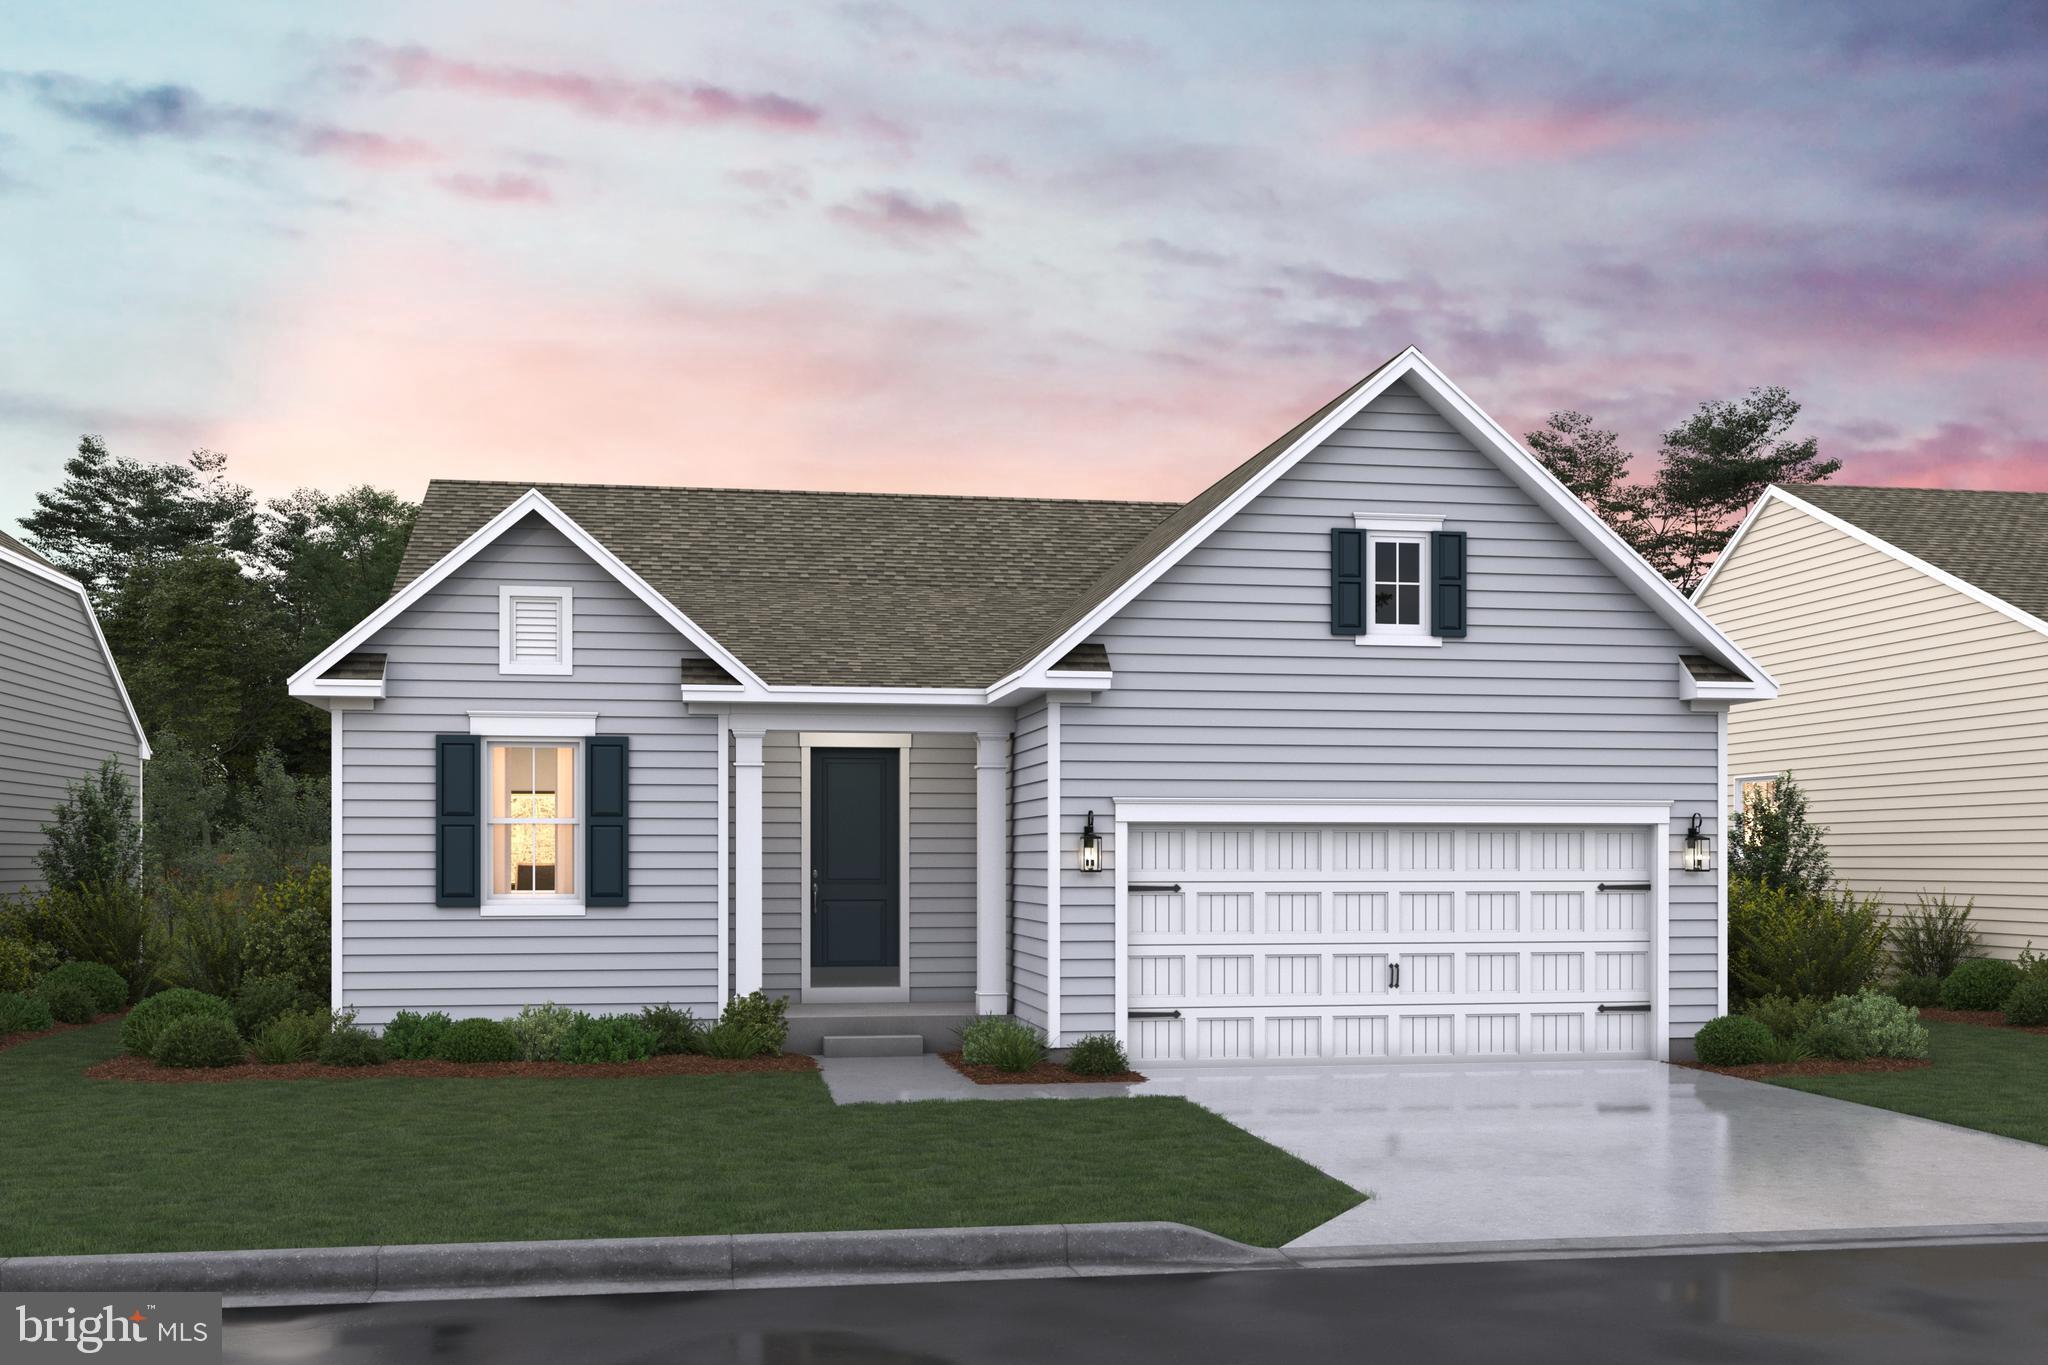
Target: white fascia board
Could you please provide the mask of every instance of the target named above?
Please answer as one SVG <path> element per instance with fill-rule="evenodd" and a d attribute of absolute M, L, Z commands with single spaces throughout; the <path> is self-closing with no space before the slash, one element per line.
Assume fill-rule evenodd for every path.
<path fill-rule="evenodd" d="M 1652 825 L 1670 820 L 1670 803 L 1623 803 L 1560 801 L 1533 803 L 1475 802 L 1352 801 L 1315 799 L 1251 802 L 1227 799 L 1117 797 L 1111 801 L 1115 820 L 1131 824 L 1246 824 L 1269 825 L 1331 824 L 1399 825 L 1500 824 L 1544 826 L 1613 825 Z"/>
<path fill-rule="evenodd" d="M 1035 672 L 1016 674 L 989 688 L 983 696 L 989 705 L 1012 705 L 1028 696 L 1042 693 L 1080 694 L 1086 700 L 1098 692 L 1111 690 L 1113 683 L 1113 671 L 1057 671 L 1042 669 Z"/>
<path fill-rule="evenodd" d="M 469 720 L 469 732 L 472 736 L 507 739 L 524 738 L 587 738 L 597 734 L 598 712 L 552 712 L 521 710 L 472 710 L 467 713 Z"/>
<path fill-rule="evenodd" d="M 30 575 L 67 589 L 77 595 L 119 698 L 138 740 L 140 758 L 145 761 L 152 757 L 151 747 L 126 688 L 118 665 L 104 636 L 85 585 L 69 575 L 0 545 L 0 562 L 17 568 Z"/>
<path fill-rule="evenodd" d="M 1710 681 L 1696 679 L 1681 659 L 1676 664 L 1679 698 L 1687 702 L 1700 701 L 1726 703 L 1772 699 L 1776 691 L 1765 692 L 1753 681 Z"/>
<path fill-rule="evenodd" d="M 352 653 L 525 516 L 539 514 L 684 637 L 747 687 L 766 688 L 757 675 L 536 488 L 523 494 L 380 607 L 292 675 L 287 688 L 294 697 L 310 698 L 321 694 L 304 689 L 340 659 Z"/>
<path fill-rule="evenodd" d="M 1695 592 L 1695 601 L 1704 593 L 1723 563 L 1727 563 L 1747 530 L 1770 501 L 1782 502 L 1864 545 L 1870 547 L 2014 621 L 2044 635 L 2048 635 L 2048 622 L 1977 586 L 1773 484 L 1765 492 Z"/>
<path fill-rule="evenodd" d="M 992 696 L 1002 694 L 1019 679 L 1035 675 L 1091 635 L 1222 525 L 1265 491 L 1333 433 L 1394 384 L 1406 379 L 1423 392 L 1443 417 L 1498 464 L 1513 482 L 1550 510 L 1584 547 L 1631 586 L 1674 630 L 1776 696 L 1776 685 L 1766 671 L 1730 640 L 1617 535 L 1412 345 L 1388 364 L 1263 469 L 1034 658 L 990 689 Z"/>
<path fill-rule="evenodd" d="M 385 679 L 315 679 L 302 690 L 294 690 L 292 695 L 307 700 L 326 698 L 359 698 L 382 699 L 386 694 Z"/>

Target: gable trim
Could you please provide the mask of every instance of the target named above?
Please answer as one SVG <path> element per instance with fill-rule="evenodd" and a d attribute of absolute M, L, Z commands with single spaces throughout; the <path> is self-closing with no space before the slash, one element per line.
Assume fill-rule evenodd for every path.
<path fill-rule="evenodd" d="M 0 562 L 19 568 L 35 577 L 67 589 L 76 594 L 107 668 L 117 695 L 138 740 L 140 761 L 152 758 L 152 749 L 126 688 L 121 672 L 100 626 L 87 589 L 76 579 L 28 555 L 0 545 Z"/>
<path fill-rule="evenodd" d="M 539 515 L 685 638 L 750 689 L 766 688 L 756 674 L 537 489 L 530 489 L 291 676 L 287 687 L 292 696 L 310 700 L 334 695 L 319 676 L 421 600 L 429 592 L 530 513 Z"/>
<path fill-rule="evenodd" d="M 2048 621 L 2029 613 L 2006 600 L 1920 558 L 1882 538 L 1773 484 L 1758 500 L 1693 593 L 1693 602 L 1698 603 L 1716 578 L 1722 566 L 1730 562 L 1747 533 L 1770 503 L 1778 501 L 1926 576 L 2017 623 L 2048 636 Z"/>
<path fill-rule="evenodd" d="M 990 688 L 990 701 L 1001 701 L 1043 676 L 1047 665 L 1090 636 L 1396 382 L 1410 380 L 1438 412 L 1562 524 L 1586 549 L 1627 583 L 1675 631 L 1749 679 L 1742 700 L 1762 700 L 1777 696 L 1777 683 L 1568 490 L 1412 345 L 1370 377 L 1270 462 L 1049 645 Z"/>

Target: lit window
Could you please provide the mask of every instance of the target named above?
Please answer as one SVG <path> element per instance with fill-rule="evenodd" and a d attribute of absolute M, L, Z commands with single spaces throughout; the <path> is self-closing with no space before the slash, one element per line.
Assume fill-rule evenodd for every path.
<path fill-rule="evenodd" d="M 1369 596 L 1373 607 L 1369 631 L 1390 634 L 1424 634 L 1426 629 L 1423 587 L 1424 547 L 1421 537 L 1371 536 Z"/>
<path fill-rule="evenodd" d="M 1775 791 L 1776 783 L 1775 777 L 1741 779 L 1738 784 L 1738 802 L 1741 813 L 1746 818 L 1753 817 L 1760 806 L 1770 801 Z"/>
<path fill-rule="evenodd" d="M 576 863 L 578 824 L 575 795 L 578 745 L 499 743 L 491 745 L 491 896 L 511 899 L 577 896 Z"/>

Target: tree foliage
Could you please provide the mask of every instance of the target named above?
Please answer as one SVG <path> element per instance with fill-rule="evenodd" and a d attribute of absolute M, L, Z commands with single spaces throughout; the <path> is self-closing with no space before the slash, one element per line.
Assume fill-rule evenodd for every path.
<path fill-rule="evenodd" d="M 54 810 L 52 823 L 43 826 L 44 843 L 37 856 L 44 880 L 52 890 L 65 891 L 94 886 L 134 885 L 140 872 L 142 838 L 137 816 L 134 785 L 114 757 L 107 757 L 93 775 L 69 784 L 67 799 Z"/>
<path fill-rule="evenodd" d="M 1831 864 L 1824 840 L 1827 830 L 1814 824 L 1808 816 L 1806 796 L 1788 770 L 1770 782 L 1749 785 L 1743 807 L 1731 817 L 1729 867 L 1730 876 L 1807 896 L 1824 896 L 1832 882 Z"/>

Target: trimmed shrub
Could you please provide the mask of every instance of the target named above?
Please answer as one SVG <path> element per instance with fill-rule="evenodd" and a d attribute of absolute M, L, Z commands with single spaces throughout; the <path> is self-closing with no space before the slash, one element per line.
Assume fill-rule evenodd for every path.
<path fill-rule="evenodd" d="M 1941 980 L 1934 976 L 1907 975 L 1896 978 L 1885 987 L 1886 991 L 1901 1003 L 1918 1008 L 1932 1007 L 1939 1004 Z"/>
<path fill-rule="evenodd" d="M 75 961 L 60 965 L 46 974 L 38 984 L 38 989 L 46 992 L 58 983 L 75 983 L 86 990 L 92 1001 L 96 1013 L 112 1013 L 124 1007 L 128 999 L 128 983 L 119 972 L 99 962 Z"/>
<path fill-rule="evenodd" d="M 612 1063 L 641 1060 L 653 1055 L 654 1039 L 638 1017 L 630 1015 L 593 1016 L 582 1013 L 572 1024 L 563 1041 L 561 1061 L 580 1064 Z"/>
<path fill-rule="evenodd" d="M 74 978 L 38 986 L 37 992 L 47 1003 L 53 1017 L 59 1022 L 70 1024 L 87 1024 L 94 1020 L 98 1013 L 93 995 L 85 984 Z"/>
<path fill-rule="evenodd" d="M 539 1006 L 527 1006 L 508 1024 L 520 1046 L 523 1059 L 531 1061 L 555 1061 L 560 1059 L 562 1043 L 578 1012 L 549 1002 Z"/>
<path fill-rule="evenodd" d="M 286 1013 L 295 1011 L 300 1004 L 300 993 L 295 981 L 287 976 L 272 974 L 246 976 L 234 999 L 235 1024 L 245 1037 L 254 1038 L 267 1024 Z"/>
<path fill-rule="evenodd" d="M 2008 997 L 2004 1007 L 2006 1024 L 2017 1027 L 2033 1027 L 2048 1026 L 2048 974 L 2030 973 L 2025 975 Z"/>
<path fill-rule="evenodd" d="M 1044 1036 L 1035 1028 L 1010 1017 L 990 1015 L 977 1018 L 960 1030 L 962 1058 L 967 1065 L 992 1066 L 1004 1071 L 1015 1072 L 1027 1071 L 1045 1059 L 1047 1049 Z"/>
<path fill-rule="evenodd" d="M 663 1005 L 645 1008 L 640 1017 L 641 1025 L 651 1036 L 654 1056 L 675 1055 L 703 1052 L 703 1028 L 689 1010 Z"/>
<path fill-rule="evenodd" d="M 1730 975 L 1743 999 L 1773 996 L 1829 998 L 1859 992 L 1875 980 L 1885 965 L 1886 926 L 1880 903 L 1873 899 L 1831 898 L 1745 880 L 1730 880 L 1729 895 Z"/>
<path fill-rule="evenodd" d="M 130 1011 L 122 1026 L 121 1040 L 124 1050 L 135 1056 L 152 1057 L 158 1037 L 172 1020 L 192 1014 L 204 1014 L 224 1020 L 232 1026 L 234 1012 L 228 1002 L 218 997 L 187 988 L 174 988 L 147 998 Z"/>
<path fill-rule="evenodd" d="M 1712 1019 L 1701 1027 L 1695 1039 L 1695 1052 L 1699 1061 L 1710 1066 L 1741 1066 L 1767 1061 L 1780 1042 L 1767 1026 L 1757 1019 L 1743 1015 L 1728 1015 Z"/>
<path fill-rule="evenodd" d="M 789 1001 L 787 996 L 770 997 L 758 990 L 744 996 L 737 996 L 727 1003 L 720 1017 L 720 1023 L 741 1026 L 758 1031 L 771 1041 L 765 1052 L 779 1052 L 786 1040 L 788 1031 L 787 1016 Z"/>
<path fill-rule="evenodd" d="M 1815 998 L 1790 999 L 1779 994 L 1750 1002 L 1739 1012 L 1764 1024 L 1780 1040 L 1799 1039 L 1810 1029 L 1818 1017 L 1825 1002 Z"/>
<path fill-rule="evenodd" d="M 169 1021 L 159 1034 L 152 1052 L 153 1059 L 161 1066 L 190 1069 L 229 1067 L 245 1061 L 246 1047 L 229 1019 L 206 1013 L 189 1013 Z"/>
<path fill-rule="evenodd" d="M 521 1061 L 526 1056 L 515 1030 L 505 1022 L 483 1018 L 468 1018 L 452 1023 L 436 1042 L 433 1054 L 435 1059 L 460 1063 L 492 1063 Z"/>
<path fill-rule="evenodd" d="M 1072 1073 L 1083 1075 L 1115 1075 L 1130 1071 L 1128 1056 L 1122 1046 L 1112 1034 L 1091 1034 L 1083 1037 L 1072 1046 L 1066 1066 Z"/>
<path fill-rule="evenodd" d="M 328 1022 L 327 1016 L 288 1011 L 273 1018 L 259 1030 L 252 1042 L 251 1050 L 259 1062 L 275 1064 L 289 1064 L 310 1060 L 317 1055 L 327 1032 Z"/>
<path fill-rule="evenodd" d="M 29 990 L 37 978 L 38 957 L 27 942 L 8 937 L 0 937 L 0 992 L 19 992 Z"/>
<path fill-rule="evenodd" d="M 1932 897 L 1917 893 L 1914 908 L 1892 917 L 1890 936 L 1893 955 L 1903 975 L 1943 979 L 1980 951 L 1980 942 L 1970 922 L 1974 900 L 1958 905 L 1945 893 Z"/>
<path fill-rule="evenodd" d="M 0 992 L 0 1036 L 16 1033 L 40 1032 L 53 1026 L 54 1021 L 48 1002 L 39 996 L 18 992 Z"/>
<path fill-rule="evenodd" d="M 1921 1060 L 1928 1056 L 1928 1033 L 1918 1021 L 1918 1011 L 1877 990 L 1834 999 L 1825 1005 L 1805 1041 L 1815 1054 L 1847 1061 L 1875 1057 Z"/>
<path fill-rule="evenodd" d="M 318 1045 L 317 1060 L 324 1065 L 343 1067 L 381 1066 L 387 1059 L 387 1052 L 379 1038 L 351 1022 L 336 1023 Z"/>
<path fill-rule="evenodd" d="M 419 1060 L 433 1057 L 438 1044 L 452 1026 L 450 1016 L 439 1010 L 422 1015 L 411 1010 L 399 1010 L 384 1027 L 381 1035 L 389 1056 L 403 1060 Z"/>
<path fill-rule="evenodd" d="M 1979 958 L 1963 962 L 1943 981 L 1940 992 L 1940 1004 L 1945 1008 L 1956 1010 L 1985 1011 L 2002 1009 L 2007 998 L 2019 983 L 2021 972 L 2015 963 L 2000 959 Z"/>

